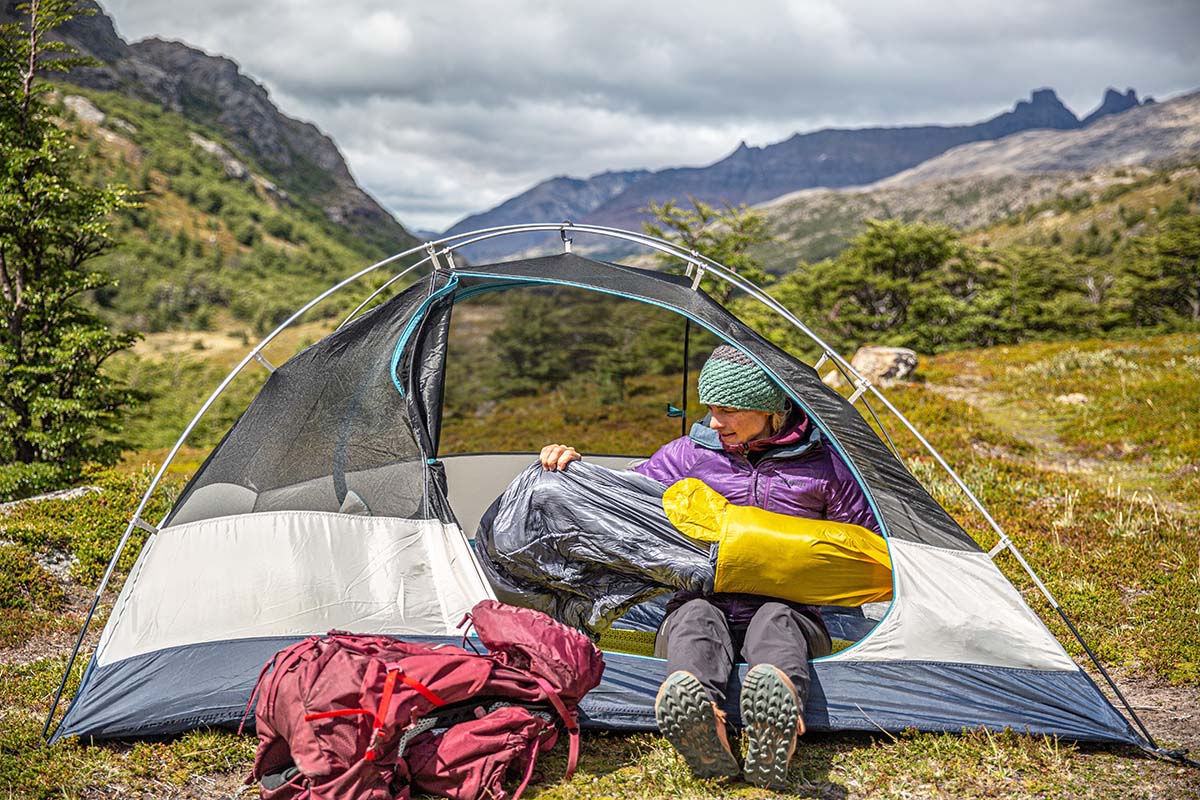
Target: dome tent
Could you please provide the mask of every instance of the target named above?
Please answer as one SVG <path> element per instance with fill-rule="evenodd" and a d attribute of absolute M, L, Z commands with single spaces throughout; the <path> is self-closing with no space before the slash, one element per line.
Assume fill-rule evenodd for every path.
<path fill-rule="evenodd" d="M 417 251 L 406 252 L 350 277 L 311 302 L 251 350 L 193 419 L 143 498 L 94 597 L 93 611 L 134 528 L 150 532 L 120 593 L 70 706 L 53 735 L 105 738 L 168 734 L 196 727 L 237 724 L 261 667 L 279 648 L 333 628 L 431 641 L 458 641 L 457 622 L 476 601 L 492 596 L 463 529 L 532 455 L 456 455 L 439 452 L 449 333 L 455 306 L 473 296 L 528 287 L 565 286 L 656 306 L 739 348 L 784 387 L 858 479 L 886 538 L 893 567 L 894 598 L 881 620 L 847 649 L 813 662 L 813 685 L 804 717 L 809 730 L 955 731 L 983 727 L 1158 748 L 1130 710 L 1139 732 L 1114 708 L 992 562 L 1005 548 L 1021 555 L 955 474 L 950 473 L 1001 538 L 987 553 L 925 490 L 853 406 L 867 395 L 876 398 L 930 447 L 879 391 L 765 293 L 713 261 L 639 234 L 568 224 L 517 226 L 465 234 L 428 246 L 428 274 L 367 312 L 357 313 L 410 270 L 400 272 L 331 334 L 276 368 L 261 357 L 262 348 L 313 305 L 367 273 Z M 156 527 L 139 518 L 165 469 L 200 418 L 237 372 L 257 358 L 271 373 L 259 394 L 204 462 L 164 520 Z M 604 680 L 580 705 L 582 725 L 609 729 L 655 730 L 653 703 L 665 661 L 609 652 Z M 819 344 L 825 353 L 815 369 L 774 346 L 698 289 L 705 274 L 723 279 L 769 306 Z M 562 230 L 566 253 L 498 264 L 458 267 L 451 252 L 488 237 L 541 230 Z M 687 277 L 587 259 L 571 252 L 568 232 L 618 237 L 676 256 L 688 265 Z M 822 384 L 816 369 L 829 359 L 850 375 L 857 389 L 849 400 Z"/>

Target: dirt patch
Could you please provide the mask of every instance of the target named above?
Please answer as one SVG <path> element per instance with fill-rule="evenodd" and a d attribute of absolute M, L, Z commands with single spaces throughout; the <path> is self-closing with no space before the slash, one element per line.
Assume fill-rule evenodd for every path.
<path fill-rule="evenodd" d="M 1156 741 L 1162 747 L 1170 749 L 1183 747 L 1191 750 L 1191 757 L 1195 760 L 1200 760 L 1200 686 L 1175 686 L 1146 677 L 1122 674 L 1113 677 L 1122 693 Z M 1105 694 L 1117 708 L 1124 710 L 1105 682 L 1098 681 Z M 1200 781 L 1200 771 L 1196 777 Z"/>

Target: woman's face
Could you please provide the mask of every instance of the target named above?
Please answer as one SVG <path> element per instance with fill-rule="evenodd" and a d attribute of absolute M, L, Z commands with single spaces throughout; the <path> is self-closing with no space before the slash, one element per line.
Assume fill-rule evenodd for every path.
<path fill-rule="evenodd" d="M 766 412 L 709 405 L 710 417 L 709 426 L 718 433 L 723 444 L 742 444 L 767 436 L 770 414 Z"/>

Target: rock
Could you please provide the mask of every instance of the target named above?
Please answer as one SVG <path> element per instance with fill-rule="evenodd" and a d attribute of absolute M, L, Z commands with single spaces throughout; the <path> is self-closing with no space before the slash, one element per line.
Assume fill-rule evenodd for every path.
<path fill-rule="evenodd" d="M 73 112 L 76 118 L 85 123 L 93 125 L 102 125 L 107 116 L 89 100 L 81 96 L 69 95 L 63 98 L 63 105 Z"/>
<path fill-rule="evenodd" d="M 874 384 L 886 384 L 892 381 L 905 381 L 914 372 L 919 362 L 918 356 L 913 350 L 906 348 L 879 346 L 863 346 L 858 349 L 851 360 L 851 366 Z M 823 380 L 827 385 L 837 388 L 846 384 L 836 369 L 824 376 Z"/>
<path fill-rule="evenodd" d="M 78 557 L 61 549 L 51 549 L 49 552 L 36 556 L 37 563 L 61 581 L 71 581 L 71 571 L 75 565 L 79 563 Z"/>
<path fill-rule="evenodd" d="M 1086 395 L 1081 393 L 1076 392 L 1054 397 L 1055 403 L 1070 405 L 1083 405 L 1090 402 L 1090 398 Z"/>
<path fill-rule="evenodd" d="M 242 162 L 233 157 L 231 153 L 219 144 L 193 132 L 189 132 L 188 137 L 191 142 L 205 152 L 217 158 L 222 164 L 228 177 L 239 180 L 245 179 L 249 175 L 249 171 Z"/>
<path fill-rule="evenodd" d="M 45 494 L 0 504 L 0 513 L 8 513 L 13 509 L 21 505 L 49 500 L 71 500 L 93 492 L 101 492 L 102 488 L 98 486 L 81 486 L 52 492 Z"/>
<path fill-rule="evenodd" d="M 108 122 L 112 127 L 117 128 L 131 134 L 138 134 L 138 128 L 131 123 L 123 119 L 114 117 Z"/>

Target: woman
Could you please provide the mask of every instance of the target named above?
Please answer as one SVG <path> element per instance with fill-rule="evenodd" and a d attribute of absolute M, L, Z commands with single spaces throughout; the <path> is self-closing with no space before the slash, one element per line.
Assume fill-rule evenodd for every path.
<path fill-rule="evenodd" d="M 656 655 L 666 658 L 668 675 L 656 697 L 655 710 L 659 728 L 699 777 L 736 776 L 740 771 L 723 709 L 727 684 L 737 659 L 751 665 L 738 700 L 743 720 L 750 734 L 743 775 L 749 783 L 782 789 L 798 735 L 803 734 L 803 708 L 810 684 L 808 659 L 830 654 L 831 640 L 816 607 L 754 595 L 678 593 L 671 599 L 656 641 Z M 692 428 L 691 434 L 668 443 L 635 470 L 668 486 L 686 477 L 699 478 L 735 505 L 751 505 L 794 516 L 851 523 L 879 531 L 863 492 L 848 469 L 830 450 L 802 411 L 793 408 L 784 391 L 743 353 L 728 344 L 717 347 L 702 368 L 698 384 L 700 401 L 710 407 L 708 416 Z M 553 443 L 542 450 L 539 458 L 544 469 L 562 469 L 582 457 L 574 448 Z"/>

